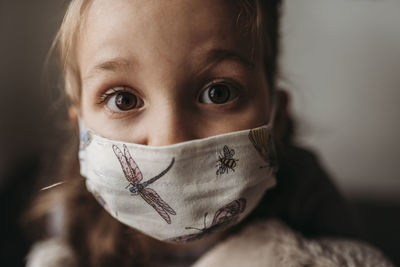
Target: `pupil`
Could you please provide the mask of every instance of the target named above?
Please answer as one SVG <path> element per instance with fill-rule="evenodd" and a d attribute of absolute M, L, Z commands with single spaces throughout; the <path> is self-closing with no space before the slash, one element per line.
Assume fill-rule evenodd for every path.
<path fill-rule="evenodd" d="M 225 103 L 229 100 L 230 94 L 229 88 L 225 85 L 213 85 L 209 91 L 209 97 L 212 102 L 216 104 L 221 104 Z"/>
<path fill-rule="evenodd" d="M 117 107 L 122 110 L 128 110 L 136 107 L 137 103 L 137 99 L 136 96 L 128 92 L 120 92 L 116 97 L 116 101 L 115 99 L 116 105 Z"/>

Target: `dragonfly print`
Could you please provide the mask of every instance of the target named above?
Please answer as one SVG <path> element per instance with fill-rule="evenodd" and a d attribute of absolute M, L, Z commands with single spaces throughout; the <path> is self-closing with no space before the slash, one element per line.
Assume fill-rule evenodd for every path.
<path fill-rule="evenodd" d="M 263 128 L 256 128 L 258 129 L 254 129 L 250 130 L 248 137 L 262 158 L 268 165 L 266 166 L 261 166 L 261 168 L 267 167 L 271 167 L 275 170 L 277 169 L 278 165 L 274 143 L 271 135 L 267 129 Z"/>
<path fill-rule="evenodd" d="M 176 215 L 176 212 L 158 195 L 156 191 L 147 187 L 156 181 L 166 174 L 172 167 L 174 163 L 175 159 L 173 158 L 170 164 L 166 169 L 156 176 L 142 183 L 143 176 L 138 166 L 130 154 L 126 145 L 123 145 L 124 153 L 120 150 L 118 146 L 114 145 L 113 144 L 112 148 L 120 163 L 125 176 L 129 183 L 127 187 L 130 186 L 129 191 L 134 195 L 140 195 L 149 205 L 153 207 L 164 220 L 169 224 L 171 224 L 171 219 L 169 214 Z"/>
<path fill-rule="evenodd" d="M 204 228 L 200 229 L 192 227 L 185 227 L 185 229 L 195 229 L 201 231 L 198 233 L 185 235 L 168 239 L 166 241 L 178 243 L 184 243 L 200 239 L 204 236 L 212 233 L 219 229 L 220 229 L 229 224 L 236 222 L 238 219 L 240 214 L 243 213 L 246 207 L 246 199 L 241 198 L 231 202 L 218 210 L 215 214 L 212 222 L 210 227 L 206 227 L 206 218 L 209 213 L 205 213 L 204 218 Z"/>

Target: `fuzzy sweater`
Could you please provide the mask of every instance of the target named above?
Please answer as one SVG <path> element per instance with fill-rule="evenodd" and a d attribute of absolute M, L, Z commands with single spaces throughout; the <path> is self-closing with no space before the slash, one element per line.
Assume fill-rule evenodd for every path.
<path fill-rule="evenodd" d="M 237 234 L 216 245 L 197 260 L 193 267 L 217 266 L 222 267 L 226 266 L 233 267 L 238 266 L 259 267 L 315 267 L 319 266 L 326 267 L 393 267 L 394 265 L 389 262 L 380 251 L 366 244 L 355 241 L 340 239 L 307 239 L 295 232 L 280 221 L 274 220 L 258 221 L 250 225 Z M 27 257 L 27 267 L 68 267 L 77 266 L 72 250 L 61 239 L 50 239 L 36 244 Z M 174 266 L 174 263 L 165 263 L 169 266 Z"/>

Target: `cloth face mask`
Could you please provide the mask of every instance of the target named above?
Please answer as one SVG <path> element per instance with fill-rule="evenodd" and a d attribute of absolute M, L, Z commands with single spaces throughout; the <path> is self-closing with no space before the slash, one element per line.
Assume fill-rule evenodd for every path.
<path fill-rule="evenodd" d="M 270 126 L 265 126 L 253 129 L 224 134 L 203 139 L 189 141 L 167 146 L 155 147 L 110 140 L 99 136 L 88 130 L 80 123 L 81 134 L 80 153 L 79 151 L 81 173 L 86 179 L 86 187 L 106 210 L 116 219 L 125 224 L 159 240 L 181 243 L 199 239 L 212 232 L 224 229 L 237 223 L 247 216 L 259 202 L 266 190 L 275 185 L 276 161 Z"/>

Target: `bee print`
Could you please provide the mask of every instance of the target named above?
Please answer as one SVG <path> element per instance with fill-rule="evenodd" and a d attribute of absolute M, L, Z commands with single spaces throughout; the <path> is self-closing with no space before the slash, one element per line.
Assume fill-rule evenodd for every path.
<path fill-rule="evenodd" d="M 254 129 L 250 130 L 248 137 L 262 158 L 268 165 L 266 166 L 260 166 L 263 167 L 271 167 L 275 169 L 276 170 L 278 165 L 277 160 L 274 144 L 272 137 L 270 133 L 267 129 L 263 128 L 256 128 L 258 129 Z"/>
<path fill-rule="evenodd" d="M 237 164 L 238 159 L 234 159 L 233 157 L 235 154 L 235 150 L 233 149 L 229 149 L 229 148 L 226 144 L 223 148 L 223 154 L 221 153 L 219 153 L 217 162 L 217 166 L 218 168 L 216 172 L 216 175 L 221 175 L 225 173 L 225 172 L 228 173 L 228 171 L 230 168 L 233 172 Z"/>

